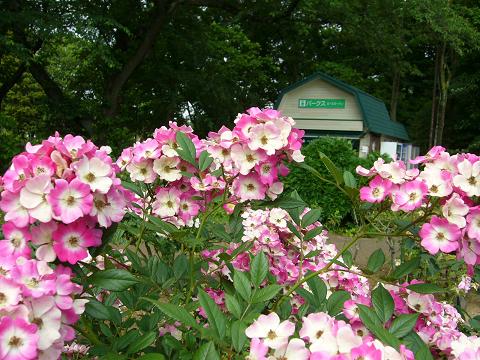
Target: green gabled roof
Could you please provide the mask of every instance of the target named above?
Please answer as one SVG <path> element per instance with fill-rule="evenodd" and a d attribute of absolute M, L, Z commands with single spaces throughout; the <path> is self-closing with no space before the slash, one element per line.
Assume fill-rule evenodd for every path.
<path fill-rule="evenodd" d="M 392 121 L 385 105 L 383 101 L 355 87 L 341 81 L 322 72 L 318 72 L 289 86 L 281 91 L 274 105 L 275 109 L 277 109 L 284 95 L 294 89 L 306 83 L 319 78 L 345 91 L 350 93 L 356 97 L 362 113 L 365 126 L 371 132 L 405 140 L 409 140 L 408 134 L 403 124 Z"/>

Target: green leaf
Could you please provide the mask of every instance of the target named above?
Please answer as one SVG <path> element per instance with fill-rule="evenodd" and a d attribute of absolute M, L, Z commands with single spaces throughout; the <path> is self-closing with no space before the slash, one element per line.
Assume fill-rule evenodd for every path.
<path fill-rule="evenodd" d="M 128 190 L 132 191 L 143 199 L 144 196 L 143 192 L 137 184 L 127 181 L 122 180 L 121 182 L 122 186 Z"/>
<path fill-rule="evenodd" d="M 234 273 L 233 281 L 234 287 L 243 299 L 248 302 L 250 301 L 251 291 L 250 281 L 249 280 L 245 273 L 235 270 Z"/>
<path fill-rule="evenodd" d="M 163 234 L 169 235 L 175 232 L 178 232 L 178 228 L 174 225 L 164 221 L 155 216 L 151 215 L 147 215 L 147 217 L 150 223 L 156 227 L 158 232 L 165 233 Z"/>
<path fill-rule="evenodd" d="M 151 299 L 142 297 L 142 299 L 150 302 L 160 309 L 163 313 L 169 317 L 182 323 L 183 325 L 193 327 L 191 328 L 199 329 L 200 327 L 197 323 L 193 316 L 186 310 L 182 307 L 171 303 L 162 303 L 156 300 Z"/>
<path fill-rule="evenodd" d="M 224 315 L 214 301 L 206 292 L 199 288 L 198 293 L 199 302 L 202 307 L 206 313 L 208 322 L 211 326 L 217 333 L 222 340 L 225 336 L 226 328 L 226 319 Z"/>
<path fill-rule="evenodd" d="M 434 359 L 428 347 L 418 334 L 412 331 L 403 338 L 403 341 L 408 348 L 413 351 L 415 355 L 415 359 L 428 360 L 432 360 Z"/>
<path fill-rule="evenodd" d="M 220 360 L 220 357 L 217 351 L 216 351 L 214 343 L 211 341 L 200 347 L 193 357 L 193 360 Z"/>
<path fill-rule="evenodd" d="M 187 272 L 188 268 L 188 261 L 187 257 L 183 254 L 181 254 L 175 258 L 173 266 L 173 271 L 176 278 L 179 279 Z"/>
<path fill-rule="evenodd" d="M 123 291 L 135 284 L 139 282 L 131 273 L 126 270 L 122 269 L 109 269 L 94 273 L 93 275 L 88 278 L 90 283 L 91 284 L 97 287 L 105 290 L 116 291 Z"/>
<path fill-rule="evenodd" d="M 349 171 L 345 170 L 343 174 L 343 179 L 346 187 L 351 188 L 357 188 L 357 182 L 353 174 Z"/>
<path fill-rule="evenodd" d="M 137 360 L 166 360 L 166 358 L 163 354 L 157 353 L 150 353 L 143 355 L 138 358 Z"/>
<path fill-rule="evenodd" d="M 279 291 L 281 290 L 282 286 L 275 284 L 273 284 L 260 289 L 255 292 L 252 298 L 252 302 L 253 304 L 267 301 L 271 299 L 276 296 Z"/>
<path fill-rule="evenodd" d="M 350 269 L 353 264 L 353 257 L 350 251 L 346 250 L 342 255 L 342 259 L 346 266 Z"/>
<path fill-rule="evenodd" d="M 258 287 L 263 281 L 267 275 L 269 266 L 268 261 L 263 251 L 260 251 L 253 259 L 250 270 L 250 274 L 251 278 L 253 284 Z"/>
<path fill-rule="evenodd" d="M 106 306 L 102 303 L 96 300 L 92 299 L 86 304 L 85 309 L 86 314 L 96 319 L 103 320 L 110 320 L 110 316 L 111 316 L 107 306 Z"/>
<path fill-rule="evenodd" d="M 231 330 L 231 335 L 232 343 L 234 347 L 237 352 L 241 352 L 242 351 L 247 340 L 247 338 L 245 334 L 245 330 L 247 327 L 242 321 L 238 320 L 232 323 Z"/>
<path fill-rule="evenodd" d="M 380 321 L 374 311 L 370 308 L 362 304 L 358 304 L 359 314 L 360 318 L 366 327 L 382 342 L 393 347 L 398 350 L 400 346 L 399 340 L 380 325 Z"/>
<path fill-rule="evenodd" d="M 392 275 L 393 278 L 397 280 L 409 274 L 420 266 L 420 257 L 416 257 L 416 258 L 410 260 L 404 263 L 403 263 L 396 268 Z"/>
<path fill-rule="evenodd" d="M 331 294 L 327 301 L 327 310 L 329 314 L 329 315 L 334 316 L 338 315 L 343 309 L 344 305 L 345 302 L 351 298 L 350 294 L 342 289 Z"/>
<path fill-rule="evenodd" d="M 176 133 L 176 141 L 179 146 L 176 151 L 182 159 L 188 162 L 193 165 L 196 165 L 195 158 L 196 160 L 196 149 L 194 144 L 190 138 L 184 133 L 180 131 Z"/>
<path fill-rule="evenodd" d="M 139 334 L 138 329 L 136 329 L 128 332 L 114 341 L 114 348 L 117 350 L 121 350 L 125 348 L 129 345 L 135 340 L 140 337 L 140 332 Z"/>
<path fill-rule="evenodd" d="M 301 224 L 303 228 L 304 228 L 310 225 L 319 220 L 319 219 L 321 215 L 321 210 L 319 209 L 312 209 L 306 213 L 301 220 Z"/>
<path fill-rule="evenodd" d="M 421 294 L 428 294 L 445 292 L 446 290 L 434 284 L 423 283 L 419 284 L 412 284 L 406 287 L 408 289 Z"/>
<path fill-rule="evenodd" d="M 321 227 L 318 227 L 308 231 L 304 236 L 304 240 L 307 241 L 322 233 L 324 229 L 320 226 Z"/>
<path fill-rule="evenodd" d="M 315 298 L 317 307 L 318 307 L 325 302 L 326 297 L 327 293 L 327 288 L 324 281 L 318 276 L 306 280 L 310 290 L 311 291 Z"/>
<path fill-rule="evenodd" d="M 212 164 L 213 160 L 213 159 L 206 150 L 205 150 L 201 152 L 199 158 L 199 170 L 203 172 L 204 171 Z"/>
<path fill-rule="evenodd" d="M 370 256 L 368 260 L 367 267 L 368 270 L 373 273 L 378 272 L 382 267 L 385 262 L 385 256 L 381 248 L 376 250 Z"/>
<path fill-rule="evenodd" d="M 233 314 L 237 319 L 240 319 L 242 314 L 242 308 L 240 304 L 236 298 L 232 295 L 226 293 L 225 298 L 226 306 L 229 312 Z"/>
<path fill-rule="evenodd" d="M 378 316 L 383 323 L 386 323 L 391 317 L 393 313 L 394 309 L 394 302 L 392 297 L 390 293 L 384 288 L 382 284 L 379 284 L 372 292 L 372 304 L 375 311 Z"/>
<path fill-rule="evenodd" d="M 388 330 L 391 334 L 395 335 L 398 339 L 408 334 L 414 327 L 418 319 L 419 314 L 402 314 L 395 318 Z"/>
<path fill-rule="evenodd" d="M 153 331 L 142 336 L 131 343 L 127 350 L 127 354 L 133 354 L 138 352 L 144 349 L 149 346 L 156 340 L 157 336 L 157 332 Z"/>
<path fill-rule="evenodd" d="M 323 152 L 319 152 L 320 159 L 324 164 L 329 172 L 335 180 L 338 185 L 341 185 L 343 182 L 343 177 L 341 172 L 340 171 L 330 159 Z"/>
<path fill-rule="evenodd" d="M 287 224 L 287 226 L 292 233 L 300 239 L 302 238 L 302 236 L 296 226 L 292 223 L 288 221 Z"/>

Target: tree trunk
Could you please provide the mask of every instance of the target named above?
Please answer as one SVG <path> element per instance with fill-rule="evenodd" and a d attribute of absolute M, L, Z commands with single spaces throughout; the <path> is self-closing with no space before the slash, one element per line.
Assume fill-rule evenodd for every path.
<path fill-rule="evenodd" d="M 429 136 L 429 148 L 433 148 L 435 140 L 434 139 L 434 130 L 436 126 L 437 102 L 438 75 L 439 71 L 439 47 L 437 46 L 435 53 L 435 57 L 434 78 L 434 82 L 432 92 L 432 103 L 431 118 Z"/>
<path fill-rule="evenodd" d="M 397 121 L 397 113 L 398 103 L 400 92 L 400 71 L 398 65 L 395 65 L 394 70 L 394 74 L 392 84 L 392 89 L 390 107 L 390 116 L 393 121 Z"/>
<path fill-rule="evenodd" d="M 452 75 L 451 71 L 446 61 L 446 43 L 444 43 L 442 47 L 442 52 L 441 54 L 439 67 L 440 73 L 440 87 L 439 110 L 439 116 L 437 124 L 436 134 L 436 138 L 435 145 L 442 145 L 443 141 L 443 133 L 445 122 L 446 109 L 447 105 L 448 97 L 448 92 L 451 79 Z"/>

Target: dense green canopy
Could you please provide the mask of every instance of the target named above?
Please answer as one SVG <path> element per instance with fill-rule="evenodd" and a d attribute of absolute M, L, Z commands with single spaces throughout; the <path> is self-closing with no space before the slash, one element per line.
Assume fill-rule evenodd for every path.
<path fill-rule="evenodd" d="M 480 83 L 480 7 L 475 0 L 239 0 L 2 0 L 0 6 L 0 168 L 7 166 L 8 159 L 27 141 L 44 138 L 56 130 L 86 135 L 117 150 L 171 120 L 189 120 L 199 134 L 231 124 L 237 113 L 251 106 L 265 106 L 274 101 L 280 90 L 291 83 L 320 70 L 373 94 L 386 102 L 392 117 L 407 125 L 413 141 L 425 148 L 434 144 L 443 144 L 450 148 L 477 151 L 480 146 L 480 101 L 476 101 Z"/>

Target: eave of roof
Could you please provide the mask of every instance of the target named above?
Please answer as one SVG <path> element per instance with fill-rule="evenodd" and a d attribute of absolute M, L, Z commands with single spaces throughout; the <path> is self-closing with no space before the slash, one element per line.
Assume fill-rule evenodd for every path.
<path fill-rule="evenodd" d="M 289 92 L 315 79 L 319 78 L 355 96 L 362 112 L 364 123 L 368 131 L 408 141 L 409 137 L 407 132 L 403 124 L 391 120 L 386 107 L 383 101 L 359 89 L 333 77 L 321 72 L 317 72 L 283 89 L 275 101 L 274 108 L 277 109 L 284 95 Z"/>

